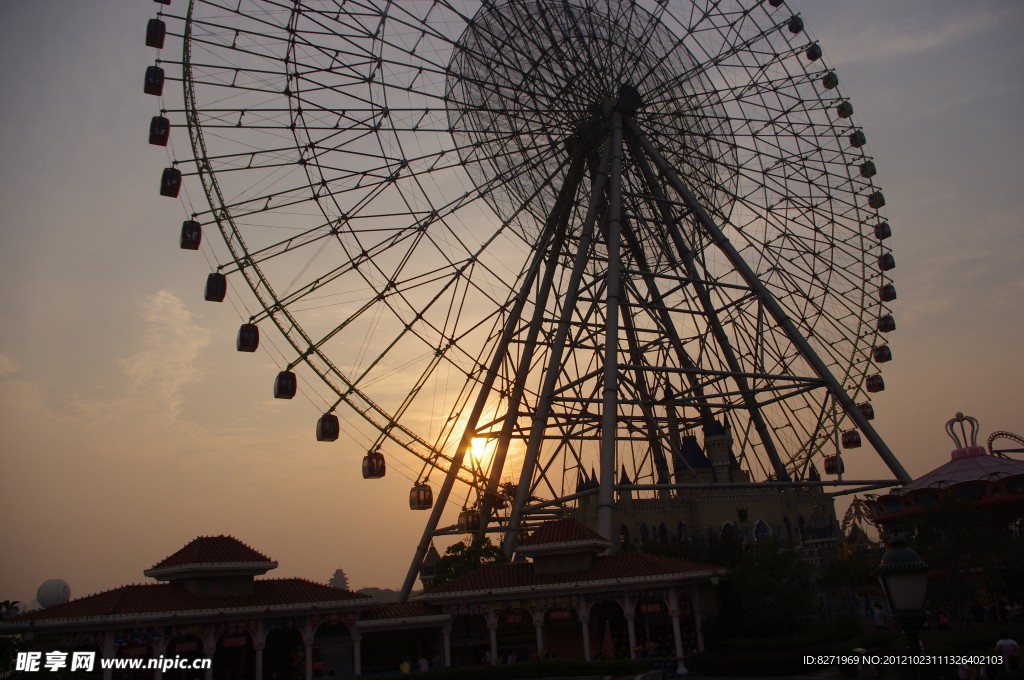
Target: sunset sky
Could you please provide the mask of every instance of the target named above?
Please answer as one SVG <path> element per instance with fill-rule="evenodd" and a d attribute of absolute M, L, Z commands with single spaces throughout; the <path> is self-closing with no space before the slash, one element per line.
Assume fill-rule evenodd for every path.
<path fill-rule="evenodd" d="M 234 346 L 239 317 L 231 306 L 203 302 L 202 289 L 209 268 L 202 255 L 177 248 L 181 207 L 156 193 L 165 152 L 146 143 L 149 118 L 157 113 L 156 100 L 142 93 L 143 74 L 155 53 L 144 45 L 144 27 L 160 6 L 147 0 L 7 0 L 0 5 L 0 443 L 0 599 L 31 600 L 44 579 L 64 578 L 75 597 L 145 580 L 142 572 L 198 535 L 231 534 L 281 563 L 273 575 L 325 581 L 340 566 L 354 586 L 400 587 L 427 514 L 408 510 L 411 465 L 392 464 L 385 480 L 364 482 L 358 469 L 365 448 L 343 438 L 330 446 L 312 438 L 318 410 L 308 402 L 272 400 L 267 377 L 277 371 L 266 354 L 238 354 Z M 1024 433 L 1024 46 L 1024 5 L 1017 0 L 962 2 L 947 0 L 792 0 L 854 105 L 876 164 L 894 237 L 897 330 L 889 338 L 894 360 L 884 366 L 886 391 L 875 398 L 876 427 L 914 477 L 947 461 L 953 444 L 942 431 L 944 422 L 960 410 L 981 420 L 981 442 L 995 429 Z M 887 472 L 867 446 L 859 451 L 877 476 Z"/>

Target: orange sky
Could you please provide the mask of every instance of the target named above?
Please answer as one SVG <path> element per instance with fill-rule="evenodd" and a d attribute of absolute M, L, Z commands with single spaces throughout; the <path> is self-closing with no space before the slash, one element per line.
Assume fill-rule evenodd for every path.
<path fill-rule="evenodd" d="M 366 447 L 348 440 L 323 445 L 312 438 L 318 412 L 309 402 L 272 400 L 267 378 L 278 370 L 264 354 L 239 354 L 233 346 L 239 318 L 231 306 L 205 303 L 200 292 L 209 266 L 200 256 L 177 249 L 180 208 L 155 194 L 162 155 L 146 144 L 145 132 L 155 104 L 141 91 L 142 73 L 153 57 L 142 41 L 145 23 L 156 11 L 152 2 L 5 2 L 0 29 L 0 226 L 0 462 L 5 489 L 0 494 L 0 599 L 31 600 L 40 582 L 64 577 L 75 597 L 145 579 L 140 573 L 199 534 L 232 534 L 281 563 L 275 575 L 326 580 L 341 566 L 354 586 L 399 587 L 426 514 L 407 510 L 412 461 L 392 461 L 385 480 L 362 481 L 358 467 Z M 958 409 L 981 419 L 983 437 L 1000 428 L 1024 434 L 1024 200 L 1020 119 L 1024 106 L 1024 7 L 1015 2 L 795 2 L 855 105 L 876 162 L 894 232 L 897 331 L 889 337 L 895 361 L 885 365 L 886 391 L 876 399 L 877 427 L 913 476 L 947 461 L 951 444 L 941 427 Z M 885 474 L 866 447 L 846 463 L 866 476 Z"/>

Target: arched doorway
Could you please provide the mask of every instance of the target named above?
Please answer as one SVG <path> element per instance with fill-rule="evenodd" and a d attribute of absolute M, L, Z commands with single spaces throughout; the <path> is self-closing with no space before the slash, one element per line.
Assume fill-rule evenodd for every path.
<path fill-rule="evenodd" d="M 408 662 L 412 668 L 416 668 L 420 656 L 429 661 L 440 654 L 438 628 L 415 628 L 408 629 L 376 631 L 363 633 L 361 644 L 361 672 L 365 675 L 396 673 L 403 662 Z M 451 648 L 455 651 L 454 640 Z"/>
<path fill-rule="evenodd" d="M 251 637 L 247 632 L 225 633 L 217 639 L 213 660 L 214 677 L 218 680 L 255 680 L 255 653 Z"/>
<path fill-rule="evenodd" d="M 636 603 L 634 611 L 636 616 L 634 624 L 637 644 L 645 658 L 674 657 L 674 634 L 672 624 L 667 605 L 662 599 L 643 599 Z"/>
<path fill-rule="evenodd" d="M 536 631 L 531 613 L 523 608 L 508 608 L 499 614 L 497 633 L 497 640 L 498 654 L 503 663 L 507 663 L 510 654 L 514 654 L 517 661 L 529 660 L 537 651 L 536 646 Z"/>
<path fill-rule="evenodd" d="M 295 628 L 278 628 L 270 632 L 267 636 L 263 656 L 263 680 L 304 680 L 305 673 L 304 662 L 304 647 L 301 632 Z"/>
<path fill-rule="evenodd" d="M 95 660 L 93 668 L 90 672 L 83 669 L 79 669 L 75 671 L 76 674 L 84 672 L 84 676 L 75 676 L 78 677 L 102 677 L 103 673 L 102 665 L 100 661 L 103 657 L 100 645 L 95 643 L 82 643 L 75 646 L 73 652 L 84 652 L 93 653 Z M 69 657 L 68 662 L 70 668 L 71 660 Z"/>
<path fill-rule="evenodd" d="M 187 659 L 193 661 L 204 658 L 204 646 L 200 636 L 194 635 L 180 635 L 172 637 L 166 646 L 164 658 L 176 658 Z M 204 671 L 195 670 L 189 662 L 187 668 L 170 669 L 162 673 L 164 680 L 193 680 L 204 675 Z"/>
<path fill-rule="evenodd" d="M 453 666 L 463 666 L 478 665 L 484 662 L 485 655 L 490 653 L 490 638 L 485 617 L 478 614 L 460 614 L 453 617 L 450 642 L 451 648 L 451 658 Z"/>
<path fill-rule="evenodd" d="M 613 600 L 603 600 L 592 604 L 590 617 L 591 654 L 596 659 L 629 658 L 630 654 L 628 628 L 622 608 L 618 602 Z"/>
<path fill-rule="evenodd" d="M 550 609 L 545 612 L 544 621 L 544 636 L 545 651 L 550 658 L 582 658 L 584 651 L 581 623 L 575 608 L 571 607 Z"/>
<path fill-rule="evenodd" d="M 344 677 L 354 674 L 353 647 L 349 627 L 343 623 L 324 623 L 319 626 L 314 634 L 313 657 L 313 674 L 315 678 L 340 676 Z"/>
<path fill-rule="evenodd" d="M 132 659 L 147 659 L 152 658 L 150 643 L 142 643 L 130 642 L 119 647 L 115 658 Z M 154 674 L 153 670 L 144 668 L 138 669 L 119 669 L 115 668 L 112 672 L 112 676 L 113 680 L 152 680 Z M 155 644 L 159 644 L 158 640 Z M 143 666 L 147 665 L 143 662 Z"/>

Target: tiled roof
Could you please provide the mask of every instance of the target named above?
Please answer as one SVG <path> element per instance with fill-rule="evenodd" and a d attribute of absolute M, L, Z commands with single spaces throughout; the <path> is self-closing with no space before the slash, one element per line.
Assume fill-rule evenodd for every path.
<path fill-rule="evenodd" d="M 404 618 L 435 615 L 440 613 L 440 611 L 423 602 L 396 602 L 377 605 L 368 610 L 363 616 L 364 619 L 387 619 Z"/>
<path fill-rule="evenodd" d="M 167 612 L 226 609 L 312 603 L 342 602 L 369 598 L 368 596 L 301 579 L 254 580 L 254 594 L 227 596 L 195 596 L 179 585 L 161 584 L 130 585 L 74 600 L 62 605 L 30 612 L 18 618 L 17 622 Z"/>
<path fill-rule="evenodd" d="M 270 558 L 256 551 L 232 536 L 199 536 L 175 553 L 154 565 L 151 569 L 159 569 L 188 564 L 244 563 L 263 562 L 271 562 Z"/>
<path fill-rule="evenodd" d="M 527 538 L 519 542 L 519 546 L 533 546 L 583 541 L 600 541 L 607 542 L 601 536 L 573 519 L 549 520 L 543 523 Z"/>
<path fill-rule="evenodd" d="M 564 584 L 580 582 L 635 578 L 705 571 L 716 568 L 711 565 L 635 552 L 595 557 L 589 570 L 559 573 L 534 573 L 534 563 L 512 563 L 487 565 L 467 575 L 426 591 L 425 595 L 471 591 Z"/>

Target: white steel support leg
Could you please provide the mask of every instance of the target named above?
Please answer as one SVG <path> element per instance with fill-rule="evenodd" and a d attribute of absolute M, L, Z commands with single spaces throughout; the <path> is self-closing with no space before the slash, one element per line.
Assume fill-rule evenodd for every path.
<path fill-rule="evenodd" d="M 561 359 L 568 335 L 571 317 L 575 310 L 580 282 L 589 260 L 588 256 L 593 238 L 593 232 L 601 196 L 606 182 L 611 153 L 610 142 L 606 142 L 604 153 L 597 173 L 594 179 L 588 212 L 579 236 L 579 244 L 567 288 L 555 337 L 552 343 L 539 400 L 535 411 L 519 480 L 503 543 L 504 552 L 510 558 L 514 550 L 525 504 L 531 493 L 532 476 L 544 437 L 546 425 L 552 402 L 555 385 L 562 369 Z"/>
<path fill-rule="evenodd" d="M 418 545 L 400 594 L 399 601 L 407 601 L 417 578 L 420 567 L 429 547 L 434 532 L 463 463 L 465 455 L 475 434 L 477 424 L 489 397 L 492 387 L 513 337 L 530 289 L 536 278 L 542 264 L 544 251 L 550 240 L 546 229 L 544 238 L 524 279 L 519 295 L 512 309 L 474 404 L 458 447 L 452 458 L 451 464 L 440 489 Z"/>
<path fill-rule="evenodd" d="M 549 216 L 547 228 L 555 234 L 550 246 L 550 253 L 540 288 L 536 295 L 534 309 L 507 405 L 507 410 L 491 464 L 490 473 L 480 509 L 481 523 L 479 537 L 483 538 L 486 534 L 509 445 L 519 417 L 521 403 L 525 392 L 537 342 L 547 311 L 546 307 L 557 271 L 561 268 L 560 259 L 572 210 L 585 167 L 585 158 L 580 156 L 572 164 L 554 207 Z M 527 291 L 523 290 L 520 294 L 525 298 Z"/>
<path fill-rule="evenodd" d="M 622 196 L 621 178 L 622 164 L 622 114 L 616 110 L 612 115 L 610 184 L 609 217 L 607 224 L 607 246 L 608 266 L 606 284 L 606 310 L 604 370 L 602 404 L 602 429 L 598 501 L 598 532 L 604 539 L 614 543 L 613 517 L 618 415 L 618 337 L 620 281 L 620 239 Z"/>
<path fill-rule="evenodd" d="M 780 304 L 760 280 L 715 222 L 682 181 L 669 163 L 642 133 L 634 121 L 628 119 L 625 123 L 631 135 L 695 215 L 702 226 L 751 289 L 757 293 L 761 302 L 813 369 L 818 377 L 826 382 L 828 390 L 839 402 L 848 415 L 863 433 L 898 480 L 904 484 L 910 483 L 912 479 L 854 402 L 804 337 Z"/>

